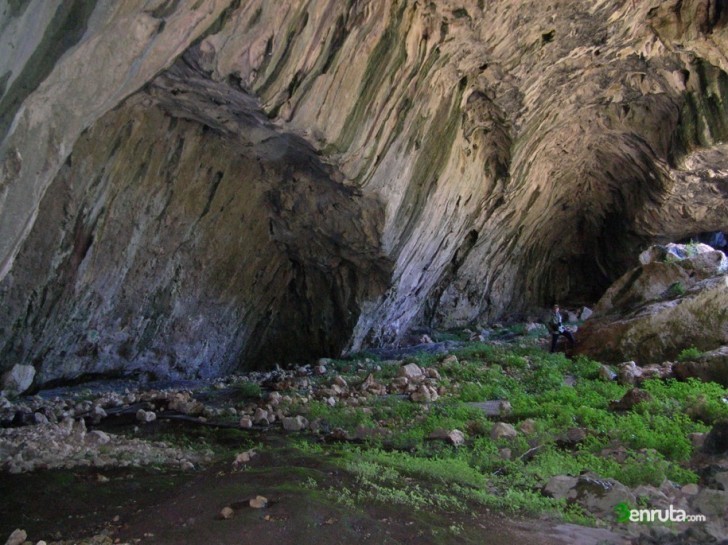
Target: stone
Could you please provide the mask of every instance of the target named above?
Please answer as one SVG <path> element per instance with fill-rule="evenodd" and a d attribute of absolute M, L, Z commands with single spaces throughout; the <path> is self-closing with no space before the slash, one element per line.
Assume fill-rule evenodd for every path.
<path fill-rule="evenodd" d="M 699 512 L 710 518 L 717 517 L 724 520 L 728 513 L 728 492 L 706 488 L 702 488 L 699 492 L 690 502 L 691 506 Z"/>
<path fill-rule="evenodd" d="M 249 504 L 251 508 L 258 509 L 262 509 L 268 506 L 268 498 L 259 495 L 254 498 L 250 499 Z"/>
<path fill-rule="evenodd" d="M 227 506 L 221 510 L 220 514 L 220 518 L 226 520 L 231 519 L 234 515 L 234 511 L 231 507 Z"/>
<path fill-rule="evenodd" d="M 422 370 L 418 365 L 413 363 L 409 363 L 402 366 L 399 370 L 399 376 L 406 378 L 409 380 L 415 380 L 423 378 L 424 374 Z"/>
<path fill-rule="evenodd" d="M 581 475 L 575 487 L 577 501 L 589 511 L 593 513 L 603 516 L 608 514 L 613 515 L 615 506 L 620 503 L 626 503 L 629 505 L 635 505 L 636 499 L 634 493 L 627 487 L 621 483 L 612 479 L 607 479 L 586 475 Z"/>
<path fill-rule="evenodd" d="M 593 315 L 593 311 L 589 308 L 585 306 L 580 309 L 580 310 L 578 314 L 578 319 L 583 321 L 587 320 Z"/>
<path fill-rule="evenodd" d="M 441 429 L 437 429 L 432 432 L 428 435 L 428 439 L 435 440 L 441 440 L 449 443 L 454 446 L 461 446 L 465 444 L 465 436 L 463 432 L 457 429 L 449 430 Z"/>
<path fill-rule="evenodd" d="M 689 378 L 697 378 L 705 382 L 716 382 L 728 388 L 728 346 L 722 346 L 711 351 L 704 352 L 694 361 L 684 361 L 678 362 L 673 365 L 673 370 L 674 374 L 678 379 L 685 380 Z"/>
<path fill-rule="evenodd" d="M 100 430 L 92 430 L 86 434 L 85 439 L 87 443 L 95 445 L 103 445 L 107 444 L 111 441 L 111 437 L 106 433 Z"/>
<path fill-rule="evenodd" d="M 499 457 L 504 460 L 511 460 L 512 458 L 512 450 L 509 448 L 500 448 L 499 450 L 498 448 Z"/>
<path fill-rule="evenodd" d="M 253 419 L 249 416 L 242 416 L 239 422 L 239 426 L 244 429 L 248 429 L 252 428 L 253 424 Z"/>
<path fill-rule="evenodd" d="M 152 411 L 146 411 L 143 409 L 139 409 L 136 414 L 136 419 L 140 422 L 145 423 L 149 423 L 155 421 L 157 417 L 156 413 Z"/>
<path fill-rule="evenodd" d="M 690 483 L 685 485 L 681 488 L 681 492 L 686 495 L 691 496 L 697 495 L 699 491 L 699 488 L 697 484 L 693 483 Z"/>
<path fill-rule="evenodd" d="M 338 374 L 334 379 L 333 383 L 338 386 L 345 390 L 348 389 L 348 384 L 346 380 Z"/>
<path fill-rule="evenodd" d="M 10 535 L 4 545 L 20 545 L 24 543 L 27 538 L 27 534 L 24 530 L 20 529 L 15 529 Z"/>
<path fill-rule="evenodd" d="M 233 462 L 234 467 L 238 468 L 250 462 L 258 454 L 254 449 L 250 449 L 250 450 L 242 452 L 237 454 Z"/>
<path fill-rule="evenodd" d="M 519 430 L 526 435 L 530 435 L 536 432 L 536 424 L 534 420 L 529 418 L 520 423 L 518 426 Z"/>
<path fill-rule="evenodd" d="M 2 389 L 17 394 L 21 394 L 27 391 L 32 385 L 37 370 L 31 365 L 27 365 L 15 364 L 10 370 L 3 374 L 2 379 Z"/>
<path fill-rule="evenodd" d="M 599 369 L 599 378 L 604 381 L 608 381 L 609 382 L 615 380 L 617 377 L 617 373 L 614 372 L 610 367 L 605 365 L 601 365 Z"/>
<path fill-rule="evenodd" d="M 253 423 L 260 425 L 267 425 L 270 423 L 269 420 L 270 415 L 269 411 L 259 407 L 255 411 L 253 418 Z"/>
<path fill-rule="evenodd" d="M 181 471 L 193 471 L 195 468 L 195 464 L 188 460 L 181 460 L 179 466 Z"/>
<path fill-rule="evenodd" d="M 449 354 L 451 355 L 447 355 L 442 361 L 442 365 L 454 365 L 459 363 L 457 356 L 453 354 Z"/>
<path fill-rule="evenodd" d="M 14 0 L 2 14 L 0 29 L 16 53 L 2 65 L 3 89 L 8 88 L 0 128 L 0 306 L 4 314 L 0 343 L 24 364 L 41 360 L 43 381 L 71 379 L 89 373 L 122 374 L 135 369 L 156 377 L 214 377 L 240 365 L 264 368 L 274 363 L 400 343 L 418 322 L 445 328 L 503 320 L 511 309 L 526 309 L 557 295 L 564 300 L 591 300 L 629 268 L 640 250 L 653 241 L 725 229 L 724 112 L 714 101 L 725 71 L 726 39 L 720 1 L 604 2 L 587 11 L 581 2 L 533 2 L 408 2 L 406 16 L 383 2 L 322 2 L 291 10 L 286 2 L 263 2 L 253 18 L 249 2 L 206 0 L 204 9 L 189 9 L 196 2 L 133 2 L 122 11 L 109 2 L 85 2 L 74 28 L 82 29 L 83 39 L 71 34 L 46 56 L 47 41 L 59 24 L 52 9 L 23 11 L 27 3 Z M 645 343 L 646 359 L 664 341 Z M 565 86 L 560 68 L 568 65 L 572 77 Z M 684 249 L 690 259 L 697 243 Z"/>
<path fill-rule="evenodd" d="M 642 378 L 642 370 L 638 367 L 634 361 L 626 361 L 628 362 L 623 362 L 618 365 L 618 372 L 617 374 L 618 382 L 623 385 L 634 385 Z"/>
<path fill-rule="evenodd" d="M 565 475 L 558 475 L 551 478 L 542 489 L 542 495 L 556 499 L 572 498 L 576 496 L 576 492 L 572 492 L 578 482 L 578 478 Z"/>
<path fill-rule="evenodd" d="M 721 320 L 715 320 L 728 305 L 728 273 L 712 276 L 706 271 L 690 267 L 693 262 L 686 259 L 672 263 L 653 263 L 627 273 L 610 287 L 598 304 L 594 316 L 582 325 L 578 333 L 575 354 L 582 354 L 606 363 L 614 363 L 628 359 L 644 364 L 676 359 L 683 349 L 690 346 L 700 347 L 704 351 L 712 351 L 728 344 L 728 328 L 723 327 Z"/>
<path fill-rule="evenodd" d="M 627 391 L 619 401 L 613 401 L 609 403 L 608 408 L 613 411 L 627 411 L 632 409 L 637 404 L 649 401 L 653 398 L 647 391 L 636 388 L 632 388 L 631 390 Z"/>
<path fill-rule="evenodd" d="M 502 422 L 497 422 L 493 427 L 491 431 L 491 438 L 494 440 L 502 439 L 503 438 L 508 439 L 516 437 L 518 433 L 514 427 L 510 424 Z"/>
<path fill-rule="evenodd" d="M 693 432 L 688 436 L 692 446 L 696 449 L 702 449 L 703 445 L 704 445 L 707 434 L 699 432 Z"/>
<path fill-rule="evenodd" d="M 284 430 L 292 432 L 296 432 L 301 431 L 307 428 L 309 424 L 308 420 L 304 417 L 299 415 L 294 417 L 285 417 L 282 419 L 282 423 Z"/>

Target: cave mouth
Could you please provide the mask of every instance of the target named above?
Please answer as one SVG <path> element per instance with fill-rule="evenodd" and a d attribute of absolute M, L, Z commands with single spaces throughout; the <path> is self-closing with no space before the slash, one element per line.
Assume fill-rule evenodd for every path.
<path fill-rule="evenodd" d="M 391 264 L 380 249 L 380 231 L 384 212 L 380 202 L 339 181 L 344 179 L 306 140 L 272 125 L 252 96 L 225 83 L 215 82 L 184 57 L 135 95 L 99 120 L 83 134 L 41 201 L 37 221 L 17 257 L 13 272 L 0 283 L 0 299 L 9 316 L 0 326 L 0 355 L 6 363 L 35 365 L 37 385 L 54 384 L 84 377 L 145 375 L 150 378 L 208 378 L 239 370 L 270 368 L 275 363 L 305 362 L 321 356 L 338 356 L 351 336 L 363 303 L 381 294 L 391 278 Z"/>

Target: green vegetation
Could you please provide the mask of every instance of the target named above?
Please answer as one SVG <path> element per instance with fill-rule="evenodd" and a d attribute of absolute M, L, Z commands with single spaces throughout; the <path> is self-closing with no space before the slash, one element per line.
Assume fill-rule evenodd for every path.
<path fill-rule="evenodd" d="M 679 353 L 678 357 L 678 361 L 690 361 L 698 359 L 703 353 L 695 347 L 691 347 L 683 350 Z"/>
<path fill-rule="evenodd" d="M 626 411 L 610 410 L 610 403 L 621 399 L 631 387 L 599 379 L 600 363 L 583 357 L 571 361 L 560 354 L 548 354 L 534 343 L 511 346 L 469 342 L 449 357 L 420 354 L 404 360 L 437 369 L 446 393 L 429 405 L 414 403 L 399 395 L 373 399 L 367 407 L 332 407 L 320 402 L 311 402 L 308 417 L 353 433 L 362 427 L 379 430 L 357 443 L 315 444 L 300 443 L 303 451 L 325 453 L 355 479 L 357 485 L 332 492 L 354 505 L 363 502 L 405 505 L 415 511 L 434 509 L 466 511 L 475 505 L 501 510 L 549 514 L 585 524 L 591 519 L 575 505 L 543 496 L 539 490 L 555 475 L 577 476 L 585 472 L 617 480 L 628 486 L 659 485 L 666 479 L 681 484 L 697 482 L 698 477 L 687 464 L 694 450 L 688 436 L 695 432 L 706 432 L 714 421 L 728 417 L 728 404 L 722 401 L 727 391 L 718 384 L 697 381 L 647 380 L 640 387 L 651 395 L 649 399 Z M 518 429 L 528 419 L 531 430 L 510 439 L 491 439 L 493 422 L 504 419 Z M 429 439 L 433 431 L 458 429 L 465 433 L 466 443 L 458 448 L 444 441 Z M 511 412 L 491 419 L 474 402 L 508 400 Z M 393 376 L 398 367 L 386 365 L 372 374 L 379 380 Z M 576 428 L 584 432 L 578 440 L 570 442 L 563 439 Z M 362 377 L 372 370 L 360 368 L 358 372 Z"/>

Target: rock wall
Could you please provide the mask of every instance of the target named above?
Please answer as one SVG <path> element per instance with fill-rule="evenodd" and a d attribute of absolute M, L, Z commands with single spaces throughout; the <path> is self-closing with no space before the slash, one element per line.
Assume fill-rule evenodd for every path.
<path fill-rule="evenodd" d="M 9 311 L 0 321 L 1 367 L 33 362 L 41 382 L 88 373 L 152 371 L 158 374 L 216 374 L 240 365 L 253 366 L 395 342 L 413 325 L 453 326 L 499 318 L 552 302 L 594 300 L 633 263 L 634 255 L 647 244 L 728 229 L 726 134 L 728 12 L 718 0 L 460 1 L 215 0 L 49 1 L 9 2 L 0 16 L 0 46 L 11 54 L 0 60 L 0 298 Z"/>

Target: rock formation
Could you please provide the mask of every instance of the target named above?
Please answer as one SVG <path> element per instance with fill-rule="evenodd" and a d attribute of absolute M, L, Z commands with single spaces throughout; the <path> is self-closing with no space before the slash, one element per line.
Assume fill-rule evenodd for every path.
<path fill-rule="evenodd" d="M 728 230 L 727 182 L 728 12 L 718 0 L 523 1 L 291 0 L 134 0 L 115 2 L 6 2 L 0 22 L 0 124 L 0 368 L 18 364 L 34 364 L 37 384 L 95 373 L 151 372 L 157 375 L 214 375 L 233 369 L 396 342 L 414 325 L 452 326 L 498 318 L 550 302 L 594 300 L 633 263 L 632 256 L 650 244 Z"/>
<path fill-rule="evenodd" d="M 703 245 L 685 246 L 668 244 L 667 251 L 660 251 L 659 247 L 651 248 L 640 256 L 641 265 L 626 273 L 611 286 L 597 304 L 594 313 L 578 331 L 576 352 L 604 361 L 614 363 L 634 360 L 643 365 L 677 358 L 683 350 L 691 347 L 701 352 L 716 351 L 716 356 L 723 352 L 719 349 L 728 345 L 728 260 L 724 253 Z M 703 363 L 684 366 L 677 376 L 700 376 L 721 382 L 725 381 L 724 361 L 708 356 Z"/>

